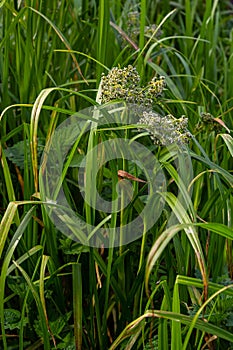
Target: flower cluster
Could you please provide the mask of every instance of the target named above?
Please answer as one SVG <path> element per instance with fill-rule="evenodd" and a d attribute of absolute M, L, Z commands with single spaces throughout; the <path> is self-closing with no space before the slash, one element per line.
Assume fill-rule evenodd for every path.
<path fill-rule="evenodd" d="M 215 118 L 209 113 L 201 113 L 201 119 L 197 126 L 197 130 L 202 131 L 202 130 L 206 131 L 207 130 L 211 132 L 212 131 L 220 132 L 221 131 L 223 126 L 217 122 Z"/>
<path fill-rule="evenodd" d="M 154 142 L 156 144 L 167 146 L 174 143 L 181 145 L 187 143 L 191 137 L 191 135 L 187 129 L 188 119 L 183 116 L 178 119 L 175 118 L 171 115 L 167 115 L 163 117 L 156 113 L 152 111 L 148 112 L 144 111 L 140 119 L 139 120 L 138 124 L 143 124 L 145 129 L 149 132 L 151 138 Z"/>
<path fill-rule="evenodd" d="M 162 76 L 153 78 L 146 87 L 140 87 L 140 77 L 137 71 L 133 66 L 130 65 L 122 69 L 115 67 L 106 75 L 102 75 L 101 83 L 99 93 L 99 100 L 101 104 L 107 103 L 114 100 L 123 100 L 131 104 L 136 105 L 135 113 L 139 118 L 138 124 L 143 124 L 145 129 L 149 132 L 150 136 L 155 144 L 168 145 L 175 143 L 181 145 L 187 143 L 191 136 L 187 129 L 188 120 L 184 117 L 177 119 L 170 115 L 165 116 L 163 117 L 153 112 L 152 108 L 153 104 L 162 93 L 166 85 L 165 81 L 165 77 Z"/>
<path fill-rule="evenodd" d="M 165 77 L 156 77 L 152 79 L 148 86 L 144 87 L 140 87 L 140 77 L 137 71 L 133 66 L 129 65 L 129 66 L 122 69 L 115 67 L 105 76 L 103 73 L 101 83 L 100 100 L 102 104 L 109 102 L 113 100 L 124 100 L 129 103 L 142 105 L 146 108 L 149 107 L 151 108 L 153 101 L 161 94 L 165 87 Z"/>
<path fill-rule="evenodd" d="M 132 40 L 136 43 L 138 42 L 138 38 L 140 33 L 139 27 L 140 29 L 140 13 L 137 11 L 132 11 L 128 13 L 127 28 L 127 33 L 131 39 Z M 162 34 L 162 33 L 160 29 L 158 29 L 156 24 L 151 24 L 153 25 L 145 26 L 144 31 L 145 36 L 149 37 L 154 36 L 152 37 L 159 38 Z"/>
<path fill-rule="evenodd" d="M 127 28 L 127 33 L 134 42 L 137 42 L 139 33 L 140 23 L 140 15 L 138 11 L 132 11 L 128 13 Z"/>
<path fill-rule="evenodd" d="M 159 76 L 161 77 L 154 77 L 149 84 L 147 93 L 147 97 L 148 97 L 152 99 L 155 97 L 157 97 L 162 94 L 163 91 L 166 85 L 165 78 L 164 76 Z"/>
<path fill-rule="evenodd" d="M 156 24 L 152 24 L 152 25 L 147 26 L 146 25 L 144 30 L 145 36 L 149 37 L 153 37 L 152 36 L 158 39 L 159 38 L 161 37 L 162 33 L 163 32 L 159 29 L 158 28 Z"/>
<path fill-rule="evenodd" d="M 109 72 L 107 76 L 102 75 L 101 84 L 101 93 L 100 97 L 101 103 L 106 103 L 112 100 L 121 99 L 134 103 L 135 101 L 135 96 L 138 92 L 138 87 L 140 80 L 140 76 L 136 70 L 133 66 L 129 66 L 122 69 L 115 67 Z"/>

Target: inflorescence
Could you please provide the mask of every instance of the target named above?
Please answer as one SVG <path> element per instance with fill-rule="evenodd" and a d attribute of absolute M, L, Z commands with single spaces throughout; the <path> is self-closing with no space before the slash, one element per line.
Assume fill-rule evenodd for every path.
<path fill-rule="evenodd" d="M 153 111 L 153 103 L 157 101 L 157 97 L 161 95 L 166 85 L 165 81 L 165 77 L 161 76 L 153 78 L 146 87 L 140 87 L 140 77 L 137 71 L 133 66 L 130 65 L 122 69 L 115 67 L 106 75 L 102 75 L 100 90 L 100 100 L 101 104 L 107 103 L 114 100 L 123 100 L 129 103 L 140 106 L 137 109 L 140 115 L 138 124 L 143 124 L 143 128 L 149 132 L 151 138 L 155 144 L 168 145 L 175 143 L 181 145 L 187 143 L 191 136 L 187 129 L 188 119 L 183 116 L 178 119 L 171 115 L 161 116 Z"/>
<path fill-rule="evenodd" d="M 144 111 L 138 123 L 144 125 L 144 129 L 148 131 L 152 140 L 153 140 L 155 144 L 168 146 L 174 143 L 181 145 L 187 143 L 191 136 L 191 135 L 187 129 L 188 119 L 183 116 L 181 118 L 177 119 L 171 115 L 162 116 L 152 111 L 148 112 Z"/>
<path fill-rule="evenodd" d="M 217 122 L 212 114 L 208 113 L 201 113 L 200 116 L 201 118 L 197 126 L 197 130 L 200 131 L 204 130 L 204 131 L 208 130 L 210 132 L 214 131 L 219 132 L 222 130 L 223 126 Z"/>
<path fill-rule="evenodd" d="M 126 22 L 127 27 L 126 31 L 129 37 L 136 43 L 138 43 L 140 31 L 140 13 L 137 11 L 130 11 L 128 14 L 127 24 Z M 145 26 L 144 31 L 145 36 L 150 38 L 152 37 L 157 40 L 161 37 L 162 33 L 161 29 L 157 27 L 156 23 L 151 25 Z"/>
<path fill-rule="evenodd" d="M 115 100 L 124 100 L 127 102 L 140 105 L 144 105 L 144 107 L 151 107 L 154 101 L 163 91 L 165 87 L 165 78 L 162 76 L 153 78 L 147 87 L 143 88 L 139 86 L 140 81 L 140 77 L 137 71 L 133 66 L 129 65 L 129 66 L 122 69 L 115 67 L 106 75 L 102 74 L 101 87 L 101 92 L 100 97 L 101 103 L 106 103 Z"/>

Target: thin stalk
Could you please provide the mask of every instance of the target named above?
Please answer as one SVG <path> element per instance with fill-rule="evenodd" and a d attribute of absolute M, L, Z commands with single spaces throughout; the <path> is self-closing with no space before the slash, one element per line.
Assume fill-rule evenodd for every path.
<path fill-rule="evenodd" d="M 103 64 L 107 63 L 106 62 L 107 57 L 108 39 L 110 26 L 109 21 L 110 23 L 110 14 L 109 1 L 101 0 L 99 2 L 99 19 L 98 23 L 97 40 L 97 60 Z M 103 73 L 103 69 L 101 65 L 97 65 L 96 68 L 96 77 L 97 81 L 96 82 L 98 87 L 100 82 L 101 76 L 102 71 Z"/>
<path fill-rule="evenodd" d="M 146 14 L 147 2 L 146 0 L 141 0 L 140 5 L 140 29 L 139 42 L 139 46 L 140 52 L 142 52 L 144 47 L 145 41 L 145 36 L 144 31 L 145 33 Z M 137 65 L 137 69 L 140 74 L 142 80 L 143 80 L 144 70 L 143 60 L 143 56 L 141 55 L 140 54 Z"/>
<path fill-rule="evenodd" d="M 75 345 L 77 350 L 81 350 L 82 348 L 82 281 L 81 264 L 77 263 L 72 265 L 72 269 L 73 291 L 73 303 L 74 321 L 74 325 Z"/>

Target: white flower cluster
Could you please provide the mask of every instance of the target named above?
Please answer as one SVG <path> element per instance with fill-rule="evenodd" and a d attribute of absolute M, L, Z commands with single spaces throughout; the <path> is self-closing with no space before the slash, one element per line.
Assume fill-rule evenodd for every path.
<path fill-rule="evenodd" d="M 191 135 L 187 129 L 188 119 L 183 116 L 181 118 L 177 119 L 170 115 L 163 116 L 163 117 L 156 113 L 152 111 L 148 112 L 144 111 L 138 123 L 144 125 L 144 129 L 146 129 L 149 133 L 151 138 L 154 142 L 156 144 L 167 146 L 175 143 L 179 145 L 185 144 L 190 140 Z"/>

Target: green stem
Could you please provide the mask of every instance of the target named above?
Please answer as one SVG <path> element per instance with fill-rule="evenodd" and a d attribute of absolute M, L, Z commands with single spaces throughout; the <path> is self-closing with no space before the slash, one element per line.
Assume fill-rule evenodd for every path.
<path fill-rule="evenodd" d="M 75 342 L 76 350 L 81 350 L 82 348 L 82 281 L 81 264 L 77 263 L 72 265 L 72 269 L 73 289 L 73 301 L 74 323 L 74 328 Z"/>

